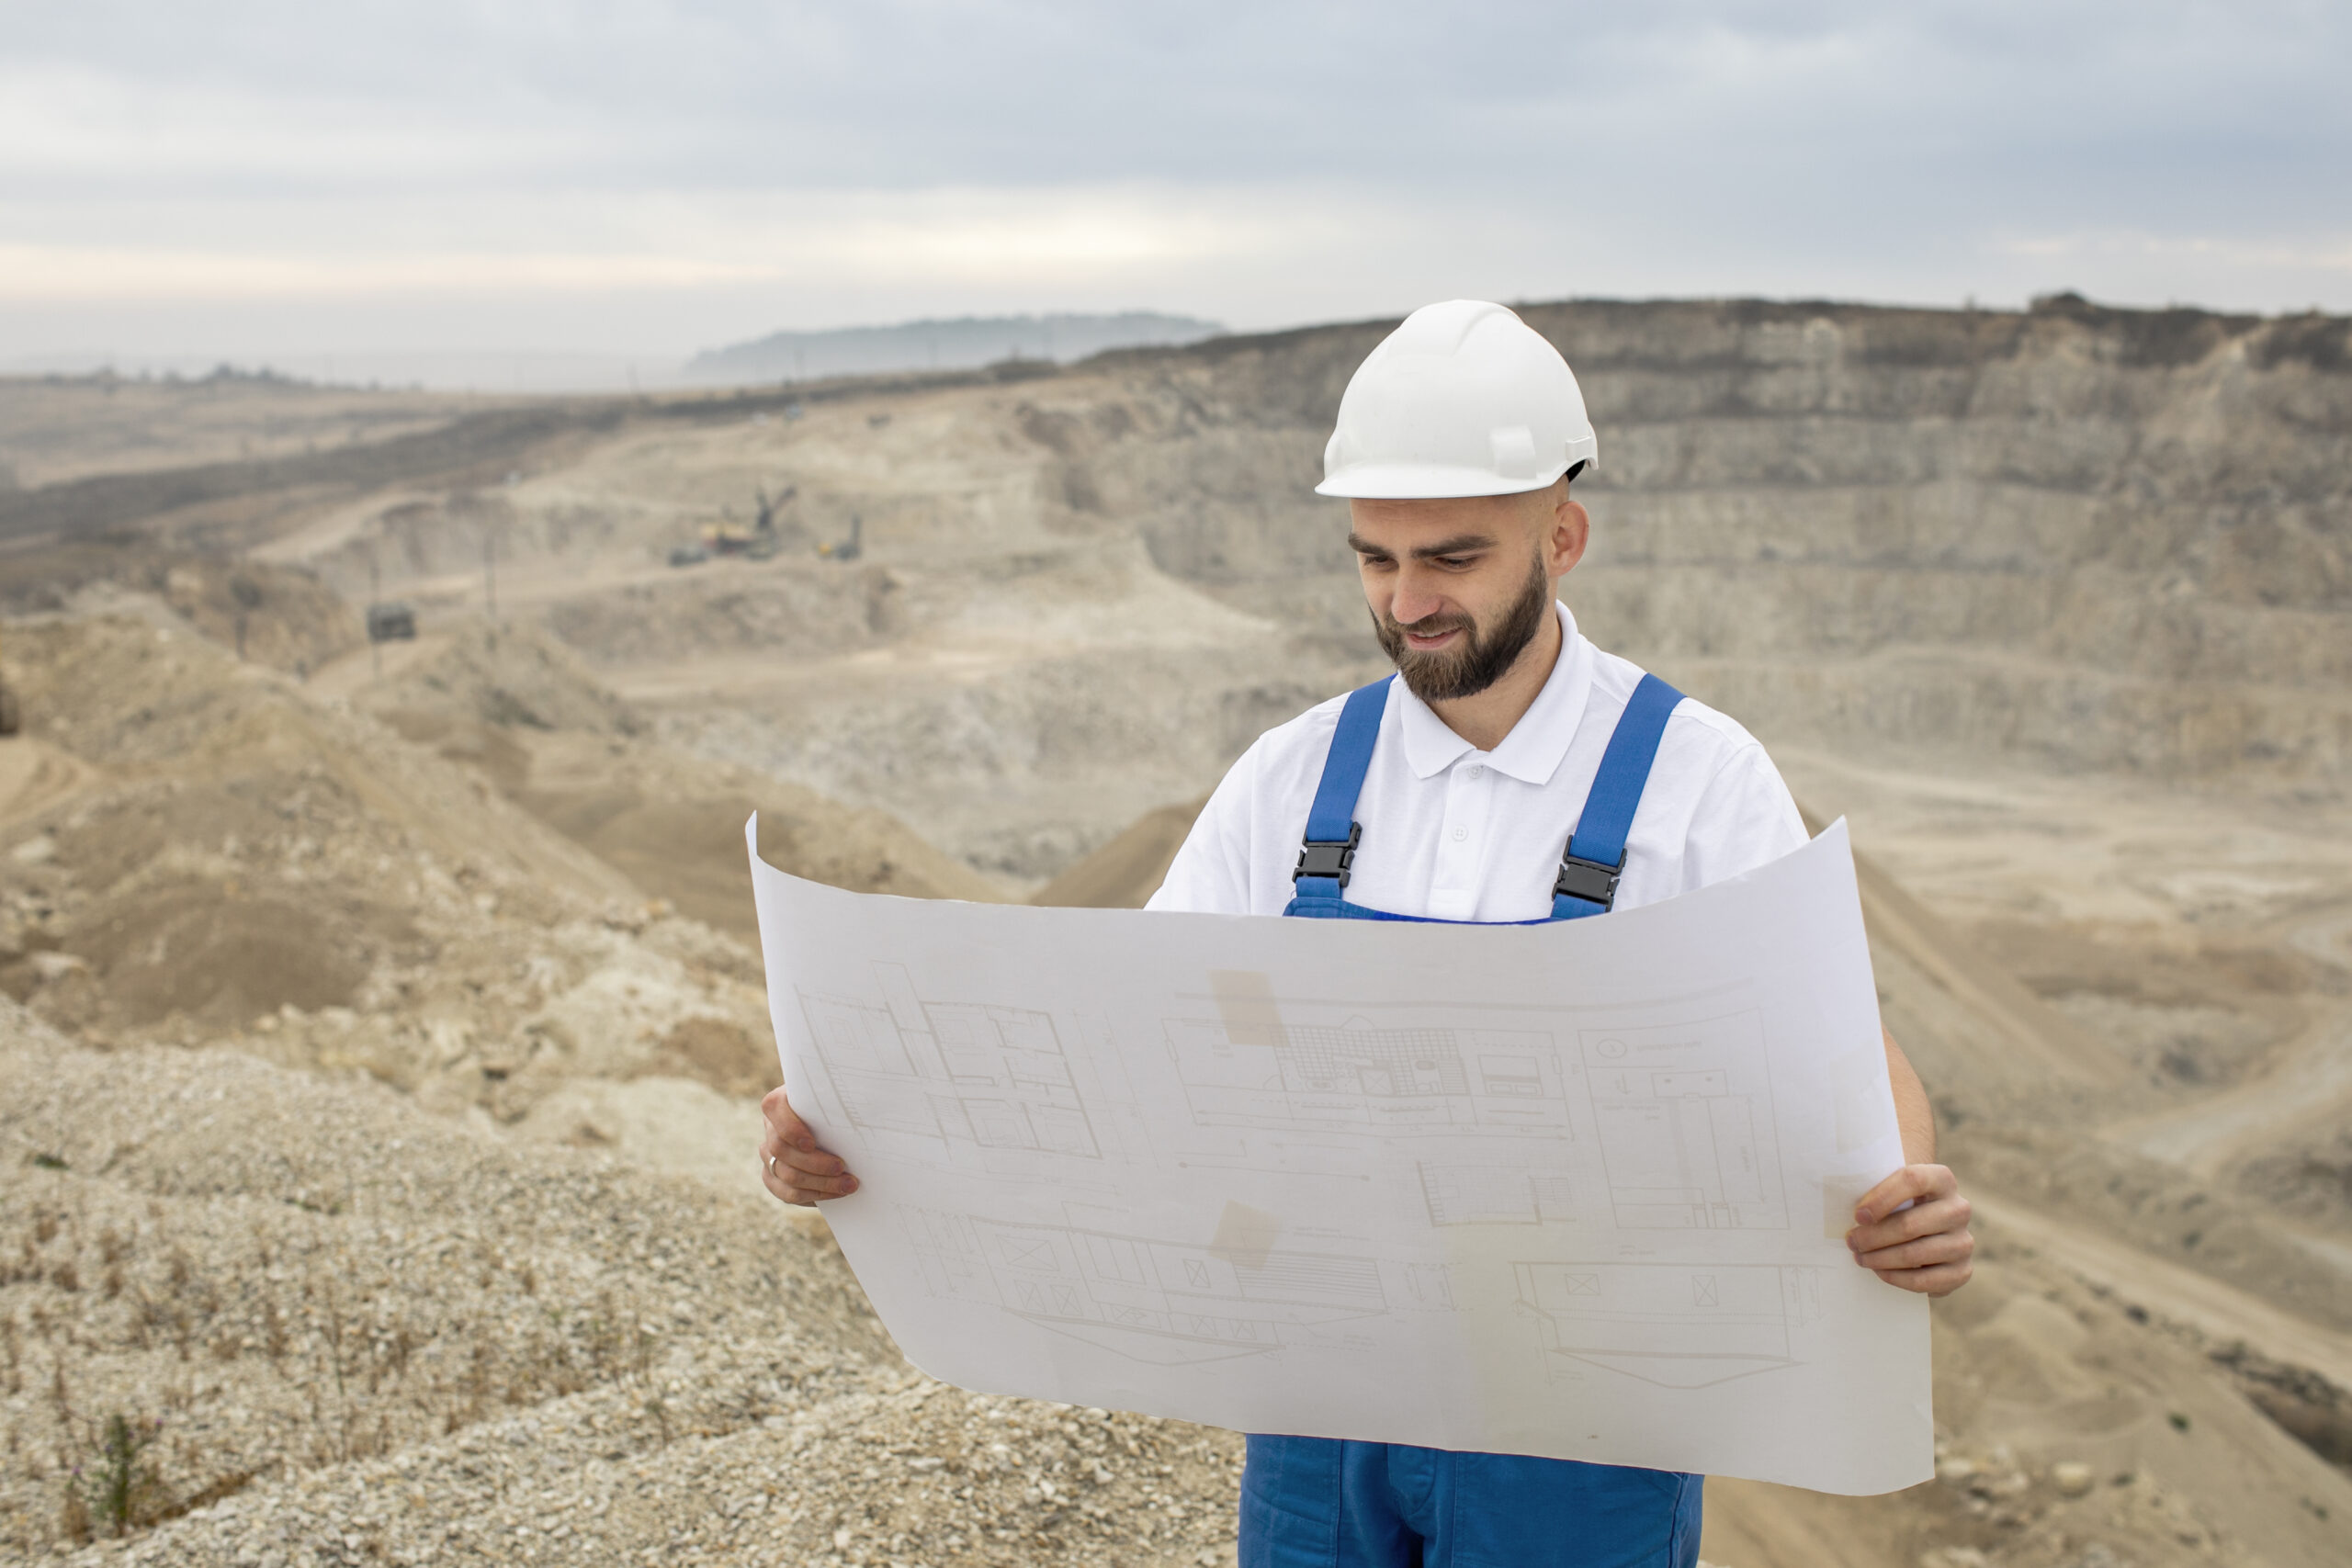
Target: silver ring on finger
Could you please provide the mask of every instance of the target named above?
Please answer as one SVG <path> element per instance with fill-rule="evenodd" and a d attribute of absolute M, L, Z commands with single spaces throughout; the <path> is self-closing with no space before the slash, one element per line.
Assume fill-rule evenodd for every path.
<path fill-rule="evenodd" d="M 771 1154 L 765 1156 L 765 1166 L 768 1175 L 773 1178 L 775 1173 L 776 1156 Z"/>

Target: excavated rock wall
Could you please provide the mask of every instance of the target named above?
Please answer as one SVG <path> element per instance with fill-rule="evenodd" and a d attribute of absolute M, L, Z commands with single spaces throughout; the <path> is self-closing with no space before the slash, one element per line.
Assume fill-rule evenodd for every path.
<path fill-rule="evenodd" d="M 2352 745 L 2352 321 L 2105 310 L 2063 296 L 2024 314 L 1756 303 L 1571 303 L 1522 311 L 1577 367 L 1600 436 L 1601 465 L 1577 488 L 1596 516 L 1595 547 L 1565 593 L 1597 638 L 1675 677 L 1769 735 L 1856 748 L 1949 749 L 2060 768 L 2340 779 Z M 1142 417 L 1057 411 L 1063 488 L 1136 523 L 1161 569 L 1246 604 L 1352 636 L 1358 623 L 1334 504 L 1308 493 L 1345 378 L 1384 329 L 1374 323 L 1230 341 L 1174 354 L 1123 355 L 1113 367 Z"/>

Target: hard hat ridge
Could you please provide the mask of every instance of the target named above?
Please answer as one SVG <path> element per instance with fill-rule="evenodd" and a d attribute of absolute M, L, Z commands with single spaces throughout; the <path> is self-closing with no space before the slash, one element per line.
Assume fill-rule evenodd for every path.
<path fill-rule="evenodd" d="M 1317 493 L 1362 498 L 1427 499 L 1515 493 L 1545 488 L 1577 464 L 1595 461 L 1595 438 L 1574 376 L 1556 350 L 1506 307 L 1486 301 L 1449 300 L 1417 310 L 1372 351 L 1349 382 L 1325 456 L 1326 477 Z"/>
<path fill-rule="evenodd" d="M 1377 354 L 1426 353 L 1448 357 L 1459 351 L 1464 338 L 1482 322 L 1498 317 L 1516 321 L 1518 318 L 1505 307 L 1488 302 L 1464 299 L 1446 301 L 1421 308 L 1411 313 L 1374 352 Z"/>

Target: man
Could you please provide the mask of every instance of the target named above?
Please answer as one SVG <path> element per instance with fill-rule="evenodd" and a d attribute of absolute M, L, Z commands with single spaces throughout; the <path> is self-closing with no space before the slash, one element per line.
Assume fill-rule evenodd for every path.
<path fill-rule="evenodd" d="M 1585 553 L 1590 521 L 1569 485 L 1597 454 L 1579 389 L 1557 351 L 1502 306 L 1458 299 L 1419 310 L 1366 358 L 1344 395 L 1318 492 L 1349 499 L 1353 547 L 1374 628 L 1398 677 L 1324 704 L 1260 738 L 1213 794 L 1149 908 L 1301 918 L 1536 924 L 1652 902 L 1747 872 L 1801 846 L 1806 836 L 1789 792 L 1759 744 L 1738 725 L 1585 640 L 1555 589 Z M 1251 1436 L 1241 1498 L 1240 1560 L 1245 1568 L 1691 1568 L 1698 1553 L 1701 1477 L 1558 1461 L 1279 1436 Z M 1848 1240 L 1856 1261 L 1893 1287 L 1940 1296 L 1967 1280 L 1973 1249 L 1968 1205 L 1934 1154 L 1933 1118 L 1920 1082 L 1890 1036 L 1885 1045 L 1907 1165 L 1860 1199 Z M 855 1190 L 855 1179 L 816 1145 L 778 1089 L 765 1101 L 764 1179 L 778 1198 L 802 1204 Z"/>

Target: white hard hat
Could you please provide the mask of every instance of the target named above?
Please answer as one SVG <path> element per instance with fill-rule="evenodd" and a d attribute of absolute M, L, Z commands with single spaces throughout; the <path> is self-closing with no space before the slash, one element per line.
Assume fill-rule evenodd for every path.
<path fill-rule="evenodd" d="M 1348 384 L 1326 452 L 1321 495 L 1374 499 L 1433 499 L 1516 493 L 1546 488 L 1577 464 L 1596 462 L 1596 440 L 1576 378 L 1558 351 L 1504 306 L 1482 301 L 1449 300 L 1417 310 L 1369 355 Z"/>

